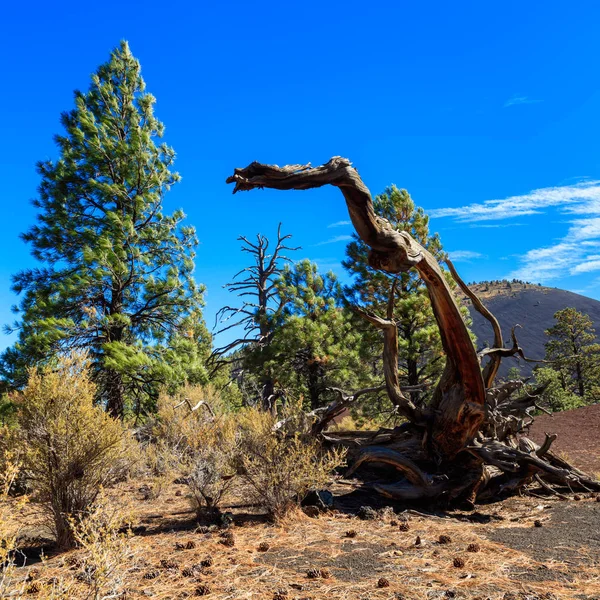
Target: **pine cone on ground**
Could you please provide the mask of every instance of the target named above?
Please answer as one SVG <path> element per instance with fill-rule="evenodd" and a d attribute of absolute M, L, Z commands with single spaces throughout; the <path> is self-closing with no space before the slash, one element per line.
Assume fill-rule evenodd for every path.
<path fill-rule="evenodd" d="M 86 583 L 90 583 L 92 579 L 91 577 L 91 573 L 87 570 L 83 570 L 75 574 L 75 579 L 78 581 Z"/>
<path fill-rule="evenodd" d="M 321 573 L 320 569 L 314 568 L 312 568 L 307 571 L 307 577 L 310 579 L 316 579 L 320 577 Z"/>
<path fill-rule="evenodd" d="M 260 552 L 267 552 L 270 548 L 270 547 L 269 543 L 265 542 L 262 542 L 258 545 L 257 550 Z"/>
<path fill-rule="evenodd" d="M 405 521 L 405 522 L 400 523 L 399 528 L 400 531 L 405 532 L 409 531 L 410 530 L 410 526 L 408 522 Z"/>
<path fill-rule="evenodd" d="M 34 581 L 27 586 L 26 591 L 27 594 L 36 594 L 40 592 L 42 588 L 41 584 L 39 582 L 35 581 Z"/>
<path fill-rule="evenodd" d="M 178 563 L 175 561 L 167 559 L 162 559 L 160 562 L 162 568 L 167 569 L 178 569 L 179 567 Z"/>
<path fill-rule="evenodd" d="M 481 549 L 480 545 L 476 543 L 472 543 L 468 545 L 467 550 L 468 552 L 475 553 L 480 551 Z"/>
<path fill-rule="evenodd" d="M 214 562 L 214 559 L 210 556 L 209 556 L 200 562 L 200 566 L 204 568 L 207 568 L 212 566 Z"/>
<path fill-rule="evenodd" d="M 350 538 L 355 538 L 357 535 L 357 531 L 355 530 L 350 530 L 345 533 L 345 537 Z"/>
<path fill-rule="evenodd" d="M 447 535 L 442 535 L 444 534 L 440 535 L 438 540 L 439 544 L 450 544 L 452 541 L 451 537 Z"/>
<path fill-rule="evenodd" d="M 196 596 L 202 596 L 210 594 L 212 590 L 208 584 L 202 584 L 197 587 L 196 588 L 194 594 Z"/>
<path fill-rule="evenodd" d="M 383 577 L 378 580 L 377 585 L 378 588 L 385 588 L 390 586 L 390 584 L 389 580 Z"/>
<path fill-rule="evenodd" d="M 453 566 L 456 568 L 464 568 L 465 564 L 465 562 L 463 558 L 459 557 L 455 557 L 453 561 Z"/>
<path fill-rule="evenodd" d="M 160 576 L 160 572 L 154 569 L 154 570 L 147 571 L 143 576 L 143 579 L 148 580 L 154 579 Z"/>

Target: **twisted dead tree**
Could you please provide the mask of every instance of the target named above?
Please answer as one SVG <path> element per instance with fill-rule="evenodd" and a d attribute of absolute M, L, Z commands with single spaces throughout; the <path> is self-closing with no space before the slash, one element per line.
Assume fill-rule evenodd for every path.
<path fill-rule="evenodd" d="M 282 265 L 292 260 L 284 254 L 300 249 L 286 245 L 292 235 L 282 235 L 280 222 L 277 231 L 277 240 L 271 251 L 269 239 L 258 233 L 255 243 L 242 235 L 237 240 L 242 242 L 242 251 L 251 255 L 253 263 L 234 275 L 233 281 L 225 285 L 229 291 L 236 294 L 241 300 L 239 306 L 225 306 L 218 311 L 215 320 L 223 326 L 216 332 L 216 336 L 234 328 L 243 330 L 243 336 L 232 341 L 222 347 L 215 349 L 208 361 L 214 373 L 223 366 L 236 360 L 226 356 L 240 346 L 250 346 L 256 348 L 264 348 L 269 345 L 274 333 L 273 324 L 281 313 L 285 303 L 279 296 L 276 282 L 283 272 Z M 261 382 L 260 402 L 263 409 L 273 412 L 281 391 L 275 389 L 275 382 L 266 374 Z"/>
<path fill-rule="evenodd" d="M 525 432 L 532 419 L 530 415 L 537 407 L 537 393 L 526 393 L 524 386 L 510 382 L 493 387 L 501 358 L 517 354 L 524 357 L 513 330 L 513 347 L 505 349 L 499 323 L 462 281 L 449 261 L 448 266 L 458 284 L 473 302 L 475 308 L 489 320 L 494 330 L 494 347 L 478 356 L 451 290 L 436 259 L 407 233 L 396 231 L 387 221 L 375 215 L 371 194 L 347 158 L 335 157 L 322 166 L 290 165 L 282 167 L 254 162 L 245 168 L 237 169 L 227 182 L 235 184 L 234 192 L 263 188 L 282 190 L 303 190 L 330 185 L 338 187 L 344 196 L 350 217 L 357 234 L 370 248 L 369 263 L 371 267 L 394 274 L 415 268 L 425 284 L 439 329 L 447 364 L 427 407 L 417 407 L 403 392 L 398 382 L 397 329 L 392 313 L 393 289 L 385 317 L 361 311 L 362 316 L 383 332 L 385 388 L 398 413 L 406 418 L 406 423 L 392 430 L 383 430 L 367 439 L 353 438 L 349 444 L 353 461 L 350 473 L 366 463 L 381 463 L 394 466 L 401 476 L 397 482 L 373 486 L 377 491 L 389 497 L 404 500 L 428 499 L 469 502 L 514 492 L 535 480 L 541 481 L 546 485 L 559 484 L 573 489 L 600 490 L 600 482 L 581 472 L 550 452 L 551 437 L 540 447 L 526 437 Z M 343 395 L 316 417 L 313 433 L 321 435 L 341 404 L 354 402 L 364 391 L 349 395 Z M 482 370 L 481 360 L 487 361 Z"/>

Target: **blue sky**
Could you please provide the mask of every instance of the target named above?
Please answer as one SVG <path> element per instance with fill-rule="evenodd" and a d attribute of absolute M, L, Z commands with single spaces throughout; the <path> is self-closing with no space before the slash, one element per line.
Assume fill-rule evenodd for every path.
<path fill-rule="evenodd" d="M 35 213 L 29 202 L 36 195 L 35 161 L 58 156 L 51 137 L 60 131 L 59 114 L 72 107 L 73 89 L 87 89 L 90 75 L 123 38 L 141 62 L 147 89 L 157 97 L 156 114 L 166 125 L 165 140 L 176 149 L 182 181 L 167 197 L 166 210 L 182 207 L 201 238 L 195 277 L 208 287 L 206 315 L 210 325 L 217 309 L 230 299 L 221 286 L 245 263 L 236 238 L 261 233 L 274 237 L 279 220 L 301 250 L 296 258 L 308 257 L 337 272 L 351 228 L 340 193 L 331 188 L 304 192 L 259 191 L 233 196 L 223 180 L 236 168 L 252 161 L 319 164 L 338 154 L 351 159 L 374 194 L 393 183 L 409 190 L 416 202 L 432 214 L 432 224 L 467 281 L 515 276 L 600 298 L 600 84 L 598 76 L 600 4 L 596 2 L 371 2 L 367 3 L 201 2 L 32 2 L 4 6 L 2 20 L 3 91 L 0 95 L 0 113 L 3 117 L 0 156 L 2 219 L 0 223 L 0 323 L 13 321 L 9 308 L 17 299 L 10 290 L 10 275 L 34 263 L 18 235 L 33 224 Z M 15 339 L 1 335 L 0 349 Z"/>

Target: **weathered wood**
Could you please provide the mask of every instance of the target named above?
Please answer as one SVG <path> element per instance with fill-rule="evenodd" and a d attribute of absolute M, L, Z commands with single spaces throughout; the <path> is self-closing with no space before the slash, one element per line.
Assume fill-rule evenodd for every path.
<path fill-rule="evenodd" d="M 390 293 L 387 308 L 387 318 L 383 319 L 366 311 L 354 309 L 360 316 L 382 331 L 384 336 L 383 357 L 384 374 L 387 392 L 398 414 L 404 416 L 416 424 L 423 424 L 424 416 L 423 412 L 415 406 L 413 402 L 402 393 L 398 375 L 398 336 L 397 325 L 393 318 L 393 308 L 396 289 L 396 281 L 394 281 Z"/>
<path fill-rule="evenodd" d="M 461 452 L 475 435 L 484 417 L 485 388 L 475 349 L 455 298 L 435 258 L 407 233 L 394 230 L 388 222 L 375 214 L 370 193 L 351 163 L 346 158 L 334 157 L 326 164 L 313 168 L 309 165 L 293 165 L 282 167 L 255 162 L 244 168 L 236 170 L 226 183 L 235 183 L 234 193 L 264 187 L 281 190 L 302 190 L 331 185 L 338 187 L 344 196 L 352 223 L 360 238 L 370 247 L 369 265 L 393 274 L 415 267 L 426 284 L 434 315 L 438 324 L 443 347 L 447 357 L 445 369 L 432 398 L 432 408 L 436 415 L 430 424 L 430 445 L 441 456 L 451 457 Z"/>

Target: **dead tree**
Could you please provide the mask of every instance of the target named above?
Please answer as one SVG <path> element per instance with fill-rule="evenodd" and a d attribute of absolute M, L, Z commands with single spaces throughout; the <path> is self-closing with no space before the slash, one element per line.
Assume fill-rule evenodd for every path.
<path fill-rule="evenodd" d="M 277 241 L 273 250 L 269 252 L 270 241 L 264 236 L 258 233 L 255 244 L 242 235 L 237 239 L 242 242 L 242 251 L 251 254 L 254 263 L 235 274 L 232 281 L 224 286 L 231 292 L 235 293 L 242 299 L 241 306 L 225 306 L 218 311 L 216 321 L 222 323 L 222 328 L 215 333 L 222 333 L 235 328 L 242 331 L 242 336 L 214 351 L 211 357 L 210 362 L 215 370 L 232 361 L 226 356 L 241 346 L 252 347 L 259 350 L 269 345 L 275 330 L 273 326 L 284 307 L 284 303 L 279 297 L 276 282 L 282 272 L 282 264 L 292 260 L 283 254 L 288 251 L 294 251 L 300 248 L 285 245 L 291 235 L 281 235 L 281 223 L 277 231 Z M 274 382 L 268 374 L 264 373 L 261 378 L 260 401 L 264 410 L 273 411 L 278 397 Z"/>
<path fill-rule="evenodd" d="M 581 472 L 550 452 L 551 437 L 540 447 L 526 437 L 525 432 L 539 398 L 511 382 L 495 386 L 495 377 L 502 358 L 523 353 L 513 332 L 513 348 L 505 348 L 499 323 L 462 281 L 449 261 L 448 265 L 458 284 L 471 299 L 475 308 L 489 320 L 494 330 L 494 347 L 485 350 L 485 356 L 478 356 L 455 299 L 436 259 L 407 233 L 394 230 L 388 222 L 375 214 L 371 194 L 347 158 L 335 157 L 322 166 L 292 165 L 281 167 L 254 162 L 245 168 L 237 169 L 227 182 L 235 184 L 234 193 L 263 187 L 281 190 L 303 190 L 330 185 L 338 187 L 344 196 L 351 220 L 358 235 L 370 248 L 369 265 L 389 273 L 397 273 L 415 268 L 425 284 L 439 329 L 447 364 L 428 406 L 418 407 L 404 394 L 398 382 L 397 328 L 392 315 L 393 291 L 386 316 L 363 312 L 362 316 L 384 333 L 384 368 L 386 391 L 398 411 L 408 422 L 392 430 L 381 431 L 367 439 L 352 438 L 354 464 L 351 472 L 367 462 L 390 464 L 402 475 L 396 483 L 375 485 L 375 489 L 386 496 L 404 500 L 428 499 L 471 502 L 516 491 L 538 478 L 548 485 L 556 483 L 584 490 L 600 490 L 600 482 Z M 339 408 L 339 404 L 363 395 L 362 391 L 341 398 L 316 419 L 330 418 Z M 317 421 L 312 431 L 322 436 L 326 425 Z M 482 370 L 481 362 L 484 358 L 487 362 Z"/>

